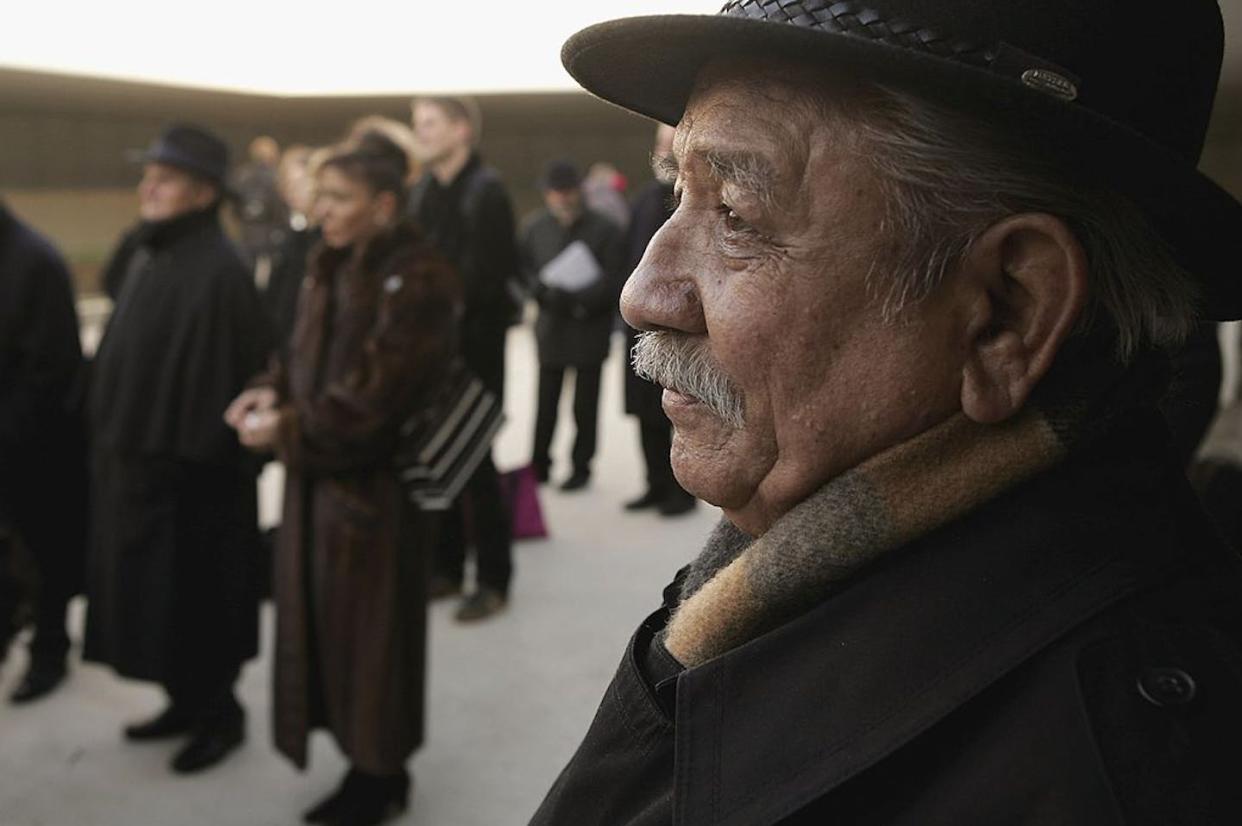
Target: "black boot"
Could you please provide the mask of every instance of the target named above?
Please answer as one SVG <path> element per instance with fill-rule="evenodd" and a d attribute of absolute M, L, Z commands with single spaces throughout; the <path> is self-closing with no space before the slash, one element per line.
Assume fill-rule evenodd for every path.
<path fill-rule="evenodd" d="M 329 818 L 320 822 L 335 826 L 376 826 L 402 813 L 407 807 L 412 784 L 409 775 L 404 771 L 399 774 L 386 776 L 368 774 L 352 769 L 344 782 L 341 797 Z"/>
<path fill-rule="evenodd" d="M 637 498 L 625 503 L 623 507 L 625 511 L 637 511 L 656 507 L 660 505 L 663 498 L 662 492 L 650 487 L 644 494 Z"/>
<path fill-rule="evenodd" d="M 189 732 L 194 724 L 193 715 L 183 708 L 171 703 L 160 714 L 146 721 L 129 725 L 124 728 L 124 738 L 133 741 L 147 741 L 167 739 L 180 736 Z"/>
<path fill-rule="evenodd" d="M 193 728 L 191 739 L 174 757 L 170 769 L 179 774 L 195 773 L 216 765 L 245 741 L 245 714 L 240 705 L 230 696 L 223 706 L 202 716 Z"/>
<path fill-rule="evenodd" d="M 342 781 L 332 793 L 318 802 L 315 806 L 303 813 L 303 822 L 311 824 L 330 823 L 338 815 L 342 808 L 352 784 L 351 779 L 355 772 L 351 769 L 347 772 Z"/>
<path fill-rule="evenodd" d="M 33 659 L 23 679 L 10 696 L 10 701 L 15 704 L 27 703 L 43 697 L 55 689 L 66 678 L 67 670 L 63 657 L 49 659 L 37 658 Z"/>
<path fill-rule="evenodd" d="M 569 492 L 581 490 L 585 488 L 589 485 L 591 475 L 589 470 L 583 469 L 575 469 L 573 472 L 560 486 L 561 491 Z"/>
<path fill-rule="evenodd" d="M 697 504 L 697 499 L 691 494 L 679 488 L 663 496 L 658 506 L 658 510 L 661 516 L 668 517 L 681 515 L 693 511 Z"/>

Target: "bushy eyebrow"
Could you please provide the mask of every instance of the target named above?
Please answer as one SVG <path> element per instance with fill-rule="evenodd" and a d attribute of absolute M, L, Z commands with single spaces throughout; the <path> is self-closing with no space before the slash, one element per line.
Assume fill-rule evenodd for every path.
<path fill-rule="evenodd" d="M 653 154 L 651 157 L 651 162 L 654 169 L 658 172 L 666 175 L 668 180 L 675 180 L 680 172 L 680 166 L 676 159 L 671 154 L 667 155 L 657 155 Z"/>
<path fill-rule="evenodd" d="M 742 150 L 708 149 L 694 152 L 708 165 L 713 177 L 721 182 L 734 185 L 754 195 L 767 207 L 774 205 L 776 198 L 778 176 L 776 168 L 765 158 L 758 154 Z M 654 162 L 662 172 L 674 179 L 680 172 L 680 166 L 676 158 L 671 156 L 654 158 Z"/>

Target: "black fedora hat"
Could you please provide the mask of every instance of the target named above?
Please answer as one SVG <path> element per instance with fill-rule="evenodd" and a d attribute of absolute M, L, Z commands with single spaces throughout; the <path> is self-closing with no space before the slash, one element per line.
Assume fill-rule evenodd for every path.
<path fill-rule="evenodd" d="M 143 154 L 142 159 L 144 163 L 162 163 L 182 169 L 198 176 L 223 189 L 227 175 L 229 155 L 227 145 L 217 136 L 205 128 L 189 124 L 172 124 L 165 128 Z"/>
<path fill-rule="evenodd" d="M 562 61 L 572 76 L 586 89 L 608 101 L 672 125 L 680 119 L 698 73 L 710 62 L 746 59 L 790 59 L 818 63 L 831 70 L 901 88 L 1016 129 L 1076 171 L 1129 197 L 1142 209 L 1171 246 L 1179 262 L 1205 284 L 1205 317 L 1221 320 L 1242 318 L 1242 204 L 1197 170 L 1219 78 L 1224 30 L 1215 0 L 871 0 L 730 0 L 717 15 L 666 15 L 613 20 L 581 30 L 563 45 Z"/>
<path fill-rule="evenodd" d="M 561 159 L 551 161 L 546 164 L 538 182 L 540 189 L 563 191 L 578 189 L 582 182 L 581 175 L 577 166 L 572 161 Z"/>

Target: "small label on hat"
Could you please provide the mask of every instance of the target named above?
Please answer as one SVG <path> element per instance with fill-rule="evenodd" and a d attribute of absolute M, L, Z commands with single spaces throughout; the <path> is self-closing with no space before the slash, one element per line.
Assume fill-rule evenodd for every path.
<path fill-rule="evenodd" d="M 403 278 L 399 275 L 391 275 L 383 282 L 383 287 L 386 292 L 391 294 L 395 293 L 401 289 L 404 283 Z"/>
<path fill-rule="evenodd" d="M 1050 94 L 1067 101 L 1074 101 L 1078 96 L 1078 89 L 1075 83 L 1065 76 L 1046 69 L 1028 69 L 1020 76 L 1023 83 L 1030 87 Z"/>

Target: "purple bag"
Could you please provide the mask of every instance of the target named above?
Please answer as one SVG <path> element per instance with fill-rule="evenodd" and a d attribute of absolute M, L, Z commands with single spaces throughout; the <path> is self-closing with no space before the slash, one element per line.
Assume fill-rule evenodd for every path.
<path fill-rule="evenodd" d="M 500 474 L 501 489 L 511 514 L 512 537 L 516 540 L 540 538 L 548 536 L 538 496 L 538 482 L 532 465 L 526 465 Z"/>

